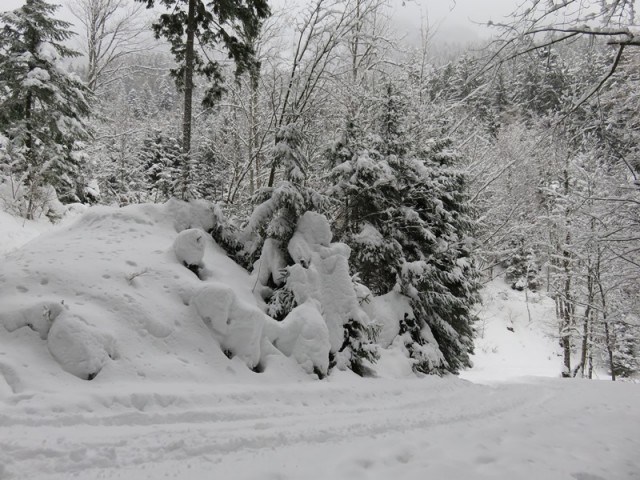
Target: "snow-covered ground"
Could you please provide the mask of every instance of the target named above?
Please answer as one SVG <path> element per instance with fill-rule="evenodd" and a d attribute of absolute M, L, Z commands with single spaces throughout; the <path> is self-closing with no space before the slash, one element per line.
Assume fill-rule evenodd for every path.
<path fill-rule="evenodd" d="M 554 302 L 542 292 L 529 292 L 528 297 L 522 292 L 511 289 L 502 278 L 497 278 L 485 286 L 482 292 L 482 304 L 478 308 L 477 337 L 475 341 L 475 354 L 472 358 L 475 367 L 461 373 L 462 377 L 475 382 L 487 382 L 511 380 L 527 376 L 556 377 L 560 375 L 561 355 L 559 344 Z"/>
<path fill-rule="evenodd" d="M 0 418 L 0 478 L 31 479 L 107 479 L 154 480 L 169 478 L 199 480 L 226 479 L 452 479 L 511 479 L 606 480 L 640 478 L 640 435 L 640 389 L 633 384 L 548 379 L 495 386 L 477 385 L 457 379 L 385 380 L 360 380 L 341 373 L 331 381 L 260 385 L 175 385 L 172 390 L 156 393 L 127 386 L 128 393 L 114 391 L 109 399 L 97 398 L 83 402 L 81 408 L 31 408 L 25 395 L 14 399 Z"/>
<path fill-rule="evenodd" d="M 335 372 L 322 382 L 305 372 L 294 359 L 261 345 L 261 374 L 250 370 L 252 349 L 228 359 L 221 350 L 226 337 L 210 308 L 194 300 L 203 288 L 212 289 L 229 309 L 225 319 L 256 318 L 255 280 L 227 258 L 211 240 L 189 232 L 176 244 L 177 230 L 195 226 L 203 219 L 175 204 L 170 207 L 141 206 L 122 210 L 95 208 L 79 220 L 55 227 L 26 223 L 0 213 L 0 333 L 0 479 L 237 479 L 556 479 L 579 480 L 640 479 L 640 384 L 558 379 L 560 364 L 552 325 L 553 305 L 544 295 L 531 295 L 527 311 L 523 292 L 514 292 L 499 280 L 486 286 L 473 368 L 460 378 L 414 377 L 406 358 L 397 350 L 383 350 L 376 378 L 362 379 L 349 372 Z M 183 255 L 201 267 L 199 278 L 179 262 Z M 240 323 L 243 332 L 254 340 L 253 323 Z"/>

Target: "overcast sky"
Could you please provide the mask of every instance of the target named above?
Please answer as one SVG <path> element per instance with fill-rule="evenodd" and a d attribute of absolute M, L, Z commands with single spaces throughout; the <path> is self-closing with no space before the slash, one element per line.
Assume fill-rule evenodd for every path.
<path fill-rule="evenodd" d="M 437 27 L 439 38 L 446 39 L 452 43 L 463 43 L 490 36 L 492 31 L 475 23 L 485 23 L 490 19 L 497 21 L 501 20 L 517 6 L 520 0 L 405 0 L 404 5 L 402 0 L 391 0 L 395 11 L 395 18 L 400 28 L 410 35 L 416 35 L 420 28 L 421 18 L 426 18 L 432 27 Z M 24 0 L 0 0 L 0 11 L 12 10 L 24 4 Z M 61 16 L 66 20 L 73 21 L 68 15 L 63 12 Z M 51 2 L 64 4 L 64 0 L 50 0 Z M 305 0 L 296 0 L 296 4 Z"/>

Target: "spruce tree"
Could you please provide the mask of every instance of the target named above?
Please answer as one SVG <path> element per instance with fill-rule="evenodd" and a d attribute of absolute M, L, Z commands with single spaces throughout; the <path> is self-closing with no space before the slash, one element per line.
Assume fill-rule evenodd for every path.
<path fill-rule="evenodd" d="M 0 102 L 0 133 L 11 141 L 11 172 L 19 175 L 28 190 L 24 212 L 27 217 L 32 217 L 39 201 L 38 196 L 43 185 L 52 184 L 64 198 L 75 200 L 76 179 L 82 166 L 82 158 L 74 151 L 79 142 L 90 137 L 85 121 L 90 112 L 86 97 L 87 91 L 84 85 L 74 76 L 62 71 L 59 61 L 80 55 L 63 44 L 74 34 L 68 29 L 70 24 L 52 17 L 59 6 L 49 4 L 42 0 L 27 0 L 24 6 L 12 12 L 0 14 Z"/>
<path fill-rule="evenodd" d="M 410 298 L 415 318 L 401 319 L 401 332 L 416 369 L 423 372 L 457 372 L 461 367 L 469 365 L 469 354 L 472 350 L 472 307 L 477 298 L 476 274 L 471 257 L 469 236 L 473 228 L 464 177 L 454 166 L 456 159 L 447 140 L 433 141 L 425 146 L 414 145 L 409 141 L 405 126 L 407 103 L 394 85 L 388 83 L 379 101 L 378 134 L 365 150 L 360 150 L 350 159 L 335 166 L 332 172 L 333 185 L 328 193 L 340 202 L 341 207 L 336 216 L 335 227 L 340 239 L 353 249 L 351 266 L 375 295 L 383 295 L 395 289 Z"/>

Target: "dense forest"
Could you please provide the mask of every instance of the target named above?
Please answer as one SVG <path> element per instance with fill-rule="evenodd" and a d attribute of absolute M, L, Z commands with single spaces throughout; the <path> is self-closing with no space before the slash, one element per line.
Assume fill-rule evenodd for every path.
<path fill-rule="evenodd" d="M 397 291 L 409 299 L 414 316 L 401 319 L 399 333 L 417 371 L 441 374 L 467 368 L 473 348 L 475 310 L 483 283 L 501 274 L 520 292 L 546 292 L 556 303 L 557 339 L 563 350 L 564 377 L 592 377 L 594 368 L 604 367 L 613 378 L 631 376 L 640 369 L 640 39 L 633 34 L 634 2 L 532 2 L 514 13 L 509 24 L 494 26 L 494 39 L 444 56 L 425 23 L 418 43 L 408 43 L 392 23 L 388 0 L 315 0 L 284 10 L 271 9 L 263 0 L 238 0 L 209 4 L 200 0 L 68 0 L 74 24 L 57 19 L 57 7 L 43 0 L 27 0 L 23 8 L 0 15 L 0 208 L 28 219 L 60 216 L 60 203 L 123 205 L 164 202 L 171 198 L 214 202 L 219 216 L 210 234 L 236 262 L 251 271 L 257 261 L 280 267 L 263 279 L 263 299 L 272 318 L 283 321 L 297 306 L 295 265 L 305 262 L 286 249 L 306 212 L 318 212 L 328 219 L 334 240 L 350 247 L 349 272 L 360 301 Z M 352 317 L 344 325 L 344 341 L 331 347 L 331 365 L 341 362 L 362 375 L 376 359 L 376 327 Z"/>

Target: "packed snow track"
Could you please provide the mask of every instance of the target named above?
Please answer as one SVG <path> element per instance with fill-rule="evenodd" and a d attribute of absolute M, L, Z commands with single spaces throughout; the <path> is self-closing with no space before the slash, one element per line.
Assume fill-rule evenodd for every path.
<path fill-rule="evenodd" d="M 453 379 L 359 380 L 346 375 L 334 381 L 271 386 L 219 385 L 207 389 L 176 385 L 172 392 L 130 393 L 99 399 L 76 399 L 66 406 L 64 399 L 15 396 L 0 417 L 0 478 L 5 479 L 195 479 L 424 479 L 544 479 L 604 480 L 640 478 L 640 389 L 638 385 L 540 379 L 513 384 L 486 386 Z"/>

